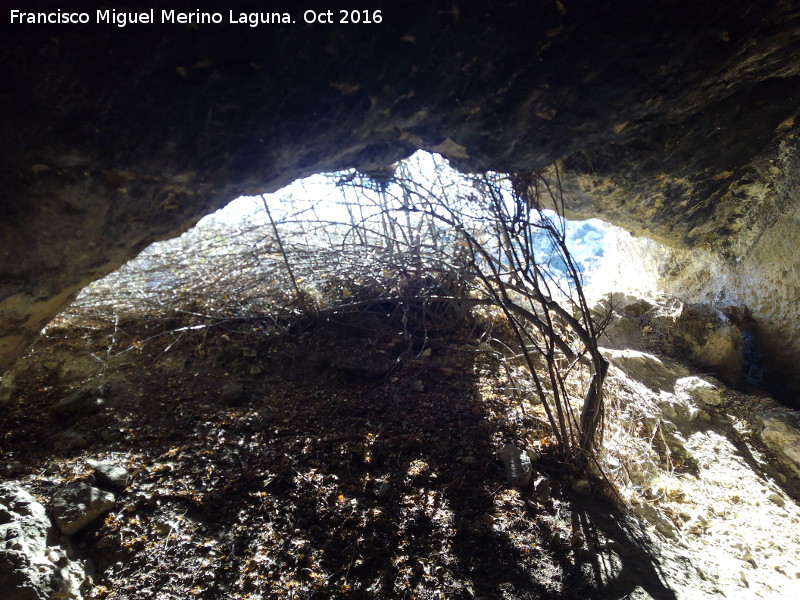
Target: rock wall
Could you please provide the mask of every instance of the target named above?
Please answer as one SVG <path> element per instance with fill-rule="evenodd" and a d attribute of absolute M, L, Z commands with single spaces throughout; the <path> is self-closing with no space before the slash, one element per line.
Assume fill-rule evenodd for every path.
<path fill-rule="evenodd" d="M 594 214 L 677 246 L 700 247 L 734 262 L 756 247 L 766 227 L 781 228 L 798 237 L 779 217 L 794 190 L 791 157 L 795 155 L 800 71 L 800 5 L 795 1 L 703 3 L 673 0 L 584 2 L 372 2 L 369 9 L 382 11 L 380 25 L 305 24 L 303 10 L 328 10 L 327 3 L 272 2 L 269 11 L 285 11 L 294 23 L 257 26 L 160 24 L 160 8 L 195 13 L 196 2 L 153 2 L 157 24 L 120 26 L 96 23 L 95 4 L 81 1 L 70 8 L 87 11 L 93 21 L 85 25 L 4 23 L 0 65 L 0 273 L 0 371 L 4 370 L 81 287 L 118 267 L 152 241 L 175 235 L 238 195 L 272 191 L 310 173 L 353 167 L 375 168 L 423 148 L 442 153 L 463 170 L 540 168 L 560 159 L 569 186 L 571 211 Z M 776 308 L 795 292 L 778 274 L 792 260 L 773 267 L 779 284 L 774 301 Z M 47 0 L 27 9 L 36 13 L 63 9 L 63 3 Z M 761 287 L 762 262 L 753 259 L 753 289 Z M 790 308 L 781 308 L 790 324 L 795 337 L 799 328 Z"/>
<path fill-rule="evenodd" d="M 750 347 L 744 349 L 758 356 L 763 375 L 751 377 L 750 383 L 769 390 L 791 406 L 800 407 L 800 380 L 797 369 L 800 351 L 800 267 L 796 261 L 800 227 L 800 196 L 794 204 L 785 209 L 776 220 L 762 229 L 743 254 L 728 258 L 704 249 L 671 248 L 642 237 L 635 237 L 621 230 L 606 236 L 610 247 L 597 278 L 597 288 L 627 289 L 648 295 L 666 294 L 691 302 L 712 304 L 721 308 L 747 306 L 745 313 L 737 315 L 748 336 Z"/>

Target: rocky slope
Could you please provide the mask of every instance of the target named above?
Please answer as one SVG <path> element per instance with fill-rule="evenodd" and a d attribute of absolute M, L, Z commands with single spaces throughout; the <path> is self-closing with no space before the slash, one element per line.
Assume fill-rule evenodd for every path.
<path fill-rule="evenodd" d="M 800 229 L 797 217 L 800 212 L 796 205 L 791 205 L 773 225 L 764 229 L 746 252 L 732 260 L 721 260 L 719 256 L 708 250 L 666 247 L 643 237 L 634 237 L 621 230 L 606 234 L 607 249 L 596 278 L 604 289 L 628 289 L 651 295 L 664 294 L 680 298 L 687 303 L 709 304 L 732 314 L 746 333 L 746 351 L 757 357 L 759 373 L 753 383 L 768 390 L 790 406 L 800 407 L 795 364 L 800 342 L 795 324 L 800 317 L 799 288 L 795 282 L 797 246 L 794 236 Z"/>
<path fill-rule="evenodd" d="M 419 598 L 731 598 L 776 600 L 791 597 L 800 582 L 800 457 L 793 450 L 800 440 L 797 415 L 770 399 L 736 392 L 684 361 L 720 359 L 719 353 L 677 358 L 685 326 L 711 314 L 695 307 L 690 317 L 678 318 L 674 306 L 629 298 L 619 305 L 605 340 L 610 362 L 603 469 L 616 486 L 616 495 L 571 473 L 548 456 L 552 440 L 536 400 L 518 394 L 523 385 L 473 329 L 431 340 L 432 345 L 407 356 L 401 340 L 350 321 L 346 327 L 322 326 L 302 334 L 260 340 L 253 323 L 187 329 L 153 318 L 116 323 L 65 323 L 51 328 L 15 370 L 17 385 L 7 389 L 2 411 L 4 476 L 1 492 L 0 590 L 4 598 L 281 598 L 285 596 Z M 732 338 L 722 322 L 702 324 L 715 337 Z"/>

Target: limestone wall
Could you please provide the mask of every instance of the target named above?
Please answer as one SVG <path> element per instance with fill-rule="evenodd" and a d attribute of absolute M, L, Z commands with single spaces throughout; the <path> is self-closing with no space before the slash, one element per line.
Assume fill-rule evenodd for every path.
<path fill-rule="evenodd" d="M 594 293 L 609 289 L 632 290 L 645 295 L 664 294 L 682 299 L 687 302 L 707 303 L 722 307 L 745 305 L 752 316 L 756 340 L 765 356 L 769 374 L 765 386 L 781 394 L 783 400 L 795 406 L 800 405 L 800 378 L 797 373 L 800 362 L 800 201 L 757 235 L 743 256 L 727 259 L 703 249 L 670 248 L 646 238 L 636 237 L 621 229 L 612 230 L 606 237 L 608 245 L 606 256 L 599 271 L 595 274 Z"/>

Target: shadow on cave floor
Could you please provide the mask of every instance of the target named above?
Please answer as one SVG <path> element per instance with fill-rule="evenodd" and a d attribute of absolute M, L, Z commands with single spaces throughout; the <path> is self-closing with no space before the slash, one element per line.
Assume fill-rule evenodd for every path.
<path fill-rule="evenodd" d="M 107 404 L 97 412 L 75 416 L 67 423 L 51 409 L 70 390 L 37 358 L 56 356 L 49 343 L 69 352 L 72 359 L 105 350 L 110 332 L 51 331 L 35 351 L 18 397 L 2 418 L 2 451 L 16 461 L 19 479 L 41 497 L 48 498 L 63 481 L 88 477 L 87 458 L 111 457 L 132 469 L 132 481 L 106 519 L 75 536 L 79 552 L 94 559 L 97 570 L 92 598 L 611 598 L 626 598 L 639 589 L 654 599 L 675 599 L 642 537 L 605 503 L 572 493 L 568 473 L 545 457 L 535 466 L 550 482 L 550 492 L 542 498 L 507 485 L 497 450 L 506 442 L 528 447 L 547 435 L 536 416 L 521 414 L 503 394 L 497 361 L 474 341 L 452 336 L 431 340 L 430 353 L 416 351 L 391 372 L 382 372 L 405 347 L 402 338 L 355 335 L 352 329 L 319 327 L 311 332 L 256 342 L 250 325 L 169 334 L 140 344 L 166 326 L 152 323 L 123 342 L 131 350 L 106 363 Z M 53 439 L 67 428 L 85 437 L 86 447 L 53 451 Z M 247 393 L 224 400 L 220 390 L 228 383 L 239 382 Z"/>

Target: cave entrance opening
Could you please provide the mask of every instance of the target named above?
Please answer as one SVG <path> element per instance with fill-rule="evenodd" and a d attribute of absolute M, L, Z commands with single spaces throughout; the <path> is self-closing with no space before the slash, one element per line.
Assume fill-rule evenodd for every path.
<path fill-rule="evenodd" d="M 220 317 L 231 316 L 229 302 L 241 317 L 260 310 L 258 293 L 266 284 L 278 286 L 287 294 L 318 296 L 330 287 L 333 273 L 350 269 L 349 277 L 399 275 L 410 268 L 409 259 L 436 256 L 440 267 L 453 259 L 461 243 L 446 222 L 430 216 L 432 201 L 446 207 L 443 218 L 463 222 L 481 242 L 491 237 L 490 224 L 480 208 L 480 175 L 465 175 L 451 168 L 442 157 L 421 150 L 399 164 L 366 172 L 350 171 L 316 175 L 297 181 L 274 194 L 239 198 L 199 221 L 196 226 L 177 238 L 149 245 L 140 255 L 115 272 L 84 289 L 71 309 L 150 310 L 187 305 L 204 306 Z M 561 218 L 556 212 L 546 209 L 541 212 L 562 230 L 567 248 L 584 285 L 604 291 L 603 281 L 593 279 L 605 254 L 607 232 L 614 228 L 597 219 L 574 221 Z M 544 230 L 528 240 L 537 258 L 559 285 L 566 285 L 567 264 Z M 286 277 L 285 263 L 291 253 L 296 277 Z M 502 186 L 504 175 L 491 174 Z M 281 256 L 280 240 L 287 257 Z M 503 197 L 504 210 L 511 208 Z M 430 201 L 422 207 L 419 199 Z M 413 186 L 410 198 L 407 188 Z"/>
<path fill-rule="evenodd" d="M 598 221 L 573 223 L 563 218 L 563 198 L 551 182 L 535 172 L 461 174 L 439 157 L 421 151 L 403 162 L 375 169 L 320 175 L 298 182 L 273 195 L 238 199 L 177 239 L 151 245 L 138 258 L 84 290 L 67 312 L 90 313 L 120 322 L 127 315 L 174 315 L 173 332 L 251 320 L 263 335 L 307 329 L 322 321 L 354 320 L 399 336 L 407 342 L 406 356 L 420 356 L 438 333 L 470 324 L 478 342 L 498 342 L 530 381 L 524 385 L 550 424 L 556 448 L 585 468 L 601 436 L 602 384 L 607 366 L 597 344 L 602 329 L 582 290 L 603 250 L 604 228 Z M 505 339 L 489 333 L 504 330 Z"/>

